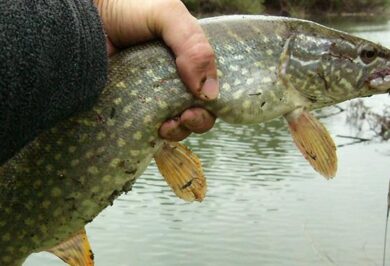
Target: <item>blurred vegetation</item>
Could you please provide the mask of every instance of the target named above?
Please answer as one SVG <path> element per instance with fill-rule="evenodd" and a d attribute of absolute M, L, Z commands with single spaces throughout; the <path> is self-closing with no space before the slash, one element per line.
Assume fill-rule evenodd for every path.
<path fill-rule="evenodd" d="M 182 0 L 192 12 L 198 16 L 213 14 L 230 14 L 239 13 L 254 14 L 265 13 L 283 15 L 289 15 L 297 17 L 308 17 L 320 14 L 355 14 L 359 13 L 362 15 L 366 14 L 383 13 L 390 4 L 390 0 L 313 0 Z"/>
<path fill-rule="evenodd" d="M 196 14 L 230 14 L 237 13 L 256 14 L 264 12 L 264 6 L 263 4 L 264 0 L 183 0 L 183 1 L 189 10 Z"/>
<path fill-rule="evenodd" d="M 378 137 L 383 140 L 390 140 L 390 106 L 386 106 L 381 112 L 382 113 L 375 112 L 364 104 L 363 100 L 359 99 L 350 103 L 348 110 L 347 120 L 349 124 L 350 124 L 356 128 L 360 131 L 367 130 L 367 129 L 374 133 L 374 136 Z"/>
<path fill-rule="evenodd" d="M 277 10 L 288 13 L 294 16 L 304 17 L 321 14 L 354 14 L 361 13 L 362 15 L 367 14 L 371 14 L 376 13 L 380 11 L 384 11 L 385 7 L 389 7 L 390 1 L 388 0 L 330 0 L 326 1 L 322 0 L 266 0 L 264 4 L 266 5 L 268 10 Z"/>

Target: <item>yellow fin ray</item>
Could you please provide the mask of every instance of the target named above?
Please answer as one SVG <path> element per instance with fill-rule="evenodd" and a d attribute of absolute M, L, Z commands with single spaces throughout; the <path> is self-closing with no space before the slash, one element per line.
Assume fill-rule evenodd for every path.
<path fill-rule="evenodd" d="M 94 266 L 94 256 L 92 251 L 86 234 L 85 229 L 84 229 L 79 232 L 67 240 L 48 250 L 48 251 L 52 253 L 61 259 L 66 263 L 71 266 Z"/>
<path fill-rule="evenodd" d="M 337 162 L 336 147 L 330 135 L 325 127 L 314 117 L 309 113 L 300 109 L 298 109 L 284 116 L 288 122 L 290 132 L 297 147 L 312 166 L 317 171 L 327 179 L 334 177 L 337 170 Z"/>
<path fill-rule="evenodd" d="M 195 201 L 202 201 L 204 198 L 206 193 L 207 185 L 199 158 L 188 148 L 184 145 L 176 142 L 165 142 L 162 148 L 153 156 L 160 172 L 177 197 L 190 202 Z"/>

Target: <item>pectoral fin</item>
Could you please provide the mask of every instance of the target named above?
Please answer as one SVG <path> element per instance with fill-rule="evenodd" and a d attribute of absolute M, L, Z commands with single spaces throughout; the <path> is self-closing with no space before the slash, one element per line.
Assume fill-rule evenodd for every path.
<path fill-rule="evenodd" d="M 199 158 L 188 148 L 184 145 L 176 142 L 165 142 L 162 148 L 154 156 L 155 160 L 160 172 L 164 177 L 166 181 L 176 195 L 183 200 L 191 202 L 195 200 L 201 202 L 204 198 L 206 193 L 207 185 L 203 172 Z"/>
<path fill-rule="evenodd" d="M 70 238 L 69 239 L 50 249 L 48 251 L 54 254 L 65 262 L 71 266 L 90 266 L 94 265 L 94 256 L 89 243 L 85 230 L 83 229 L 75 235 Z"/>
<path fill-rule="evenodd" d="M 336 147 L 326 128 L 314 117 L 309 113 L 301 109 L 298 109 L 284 116 L 288 122 L 290 132 L 297 147 L 312 166 L 317 171 L 327 179 L 334 177 L 337 169 L 337 162 Z"/>

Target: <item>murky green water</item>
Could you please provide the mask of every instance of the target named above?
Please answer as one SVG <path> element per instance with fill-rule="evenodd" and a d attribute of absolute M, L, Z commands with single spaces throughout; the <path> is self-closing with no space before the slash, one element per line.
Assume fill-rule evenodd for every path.
<path fill-rule="evenodd" d="M 327 181 L 314 172 L 293 146 L 284 121 L 278 120 L 262 125 L 236 128 L 219 122 L 211 133 L 190 138 L 187 142 L 202 160 L 208 181 L 208 195 L 204 203 L 186 204 L 175 197 L 152 165 L 138 181 L 132 192 L 119 198 L 112 207 L 108 208 L 95 219 L 87 228 L 98 266 L 154 266 L 181 265 L 185 266 L 288 265 L 365 265 L 381 265 L 384 233 L 387 191 L 390 174 L 390 143 L 359 144 L 338 148 L 339 168 L 337 176 L 333 181 Z M 390 47 L 390 23 L 374 24 L 342 25 L 347 30 Z M 322 119 L 339 145 L 349 141 L 336 135 L 354 135 L 356 131 L 345 123 L 345 114 Z M 60 260 L 47 253 L 31 255 L 26 262 L 25 266 L 52 265 L 64 265 Z M 389 100 L 389 95 L 365 99 L 366 103 L 379 109 Z M 330 107 L 325 113 L 336 111 Z"/>

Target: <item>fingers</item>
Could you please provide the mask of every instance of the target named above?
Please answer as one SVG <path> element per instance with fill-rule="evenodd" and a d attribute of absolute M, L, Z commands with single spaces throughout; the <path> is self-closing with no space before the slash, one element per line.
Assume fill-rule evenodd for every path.
<path fill-rule="evenodd" d="M 211 129 L 215 122 L 215 117 L 207 111 L 201 108 L 194 107 L 186 110 L 180 117 L 166 121 L 160 128 L 159 133 L 162 138 L 174 141 L 178 141 L 182 140 L 187 137 L 193 132 L 198 133 L 203 133 Z"/>
<path fill-rule="evenodd" d="M 184 139 L 190 135 L 191 131 L 180 125 L 180 118 L 174 118 L 163 123 L 160 128 L 159 130 L 159 134 L 162 138 L 173 141 L 180 141 Z"/>
<path fill-rule="evenodd" d="M 216 68 L 214 58 L 214 54 L 210 45 L 203 43 L 193 44 L 193 47 L 179 54 L 176 59 L 176 63 L 179 75 L 188 88 L 194 95 L 203 100 L 213 100 L 217 98 L 218 94 L 218 88 L 219 86 L 216 74 Z"/>
<path fill-rule="evenodd" d="M 193 132 L 198 133 L 203 133 L 211 129 L 213 126 L 215 122 L 215 117 L 212 115 L 206 110 L 201 108 L 195 107 L 188 109 L 180 116 L 180 121 L 181 125 Z"/>
<path fill-rule="evenodd" d="M 219 86 L 214 52 L 197 20 L 191 15 L 180 0 L 145 0 L 141 2 L 137 0 L 94 0 L 102 19 L 107 36 L 107 47 L 109 56 L 113 54 L 123 47 L 127 47 L 133 44 L 146 41 L 158 37 L 162 37 L 164 41 L 171 49 L 175 55 L 178 74 L 188 89 L 197 97 L 204 100 L 213 100 L 217 98 L 219 91 Z M 201 133 L 207 131 L 213 126 L 215 118 L 205 110 L 200 108 L 193 108 L 186 111 L 177 119 L 167 121 L 159 128 L 161 137 L 172 140 L 182 140 L 192 132 Z"/>
<path fill-rule="evenodd" d="M 196 96 L 204 100 L 213 100 L 217 98 L 219 91 L 219 85 L 217 75 L 217 71 L 214 52 L 197 20 L 191 15 L 181 1 L 163 1 L 167 6 L 165 10 L 169 10 L 172 12 L 162 12 L 159 9 L 155 19 L 155 24 L 151 25 L 152 31 L 156 32 L 161 35 L 165 42 L 172 50 L 176 56 L 176 63 L 179 75 L 189 90 Z"/>
<path fill-rule="evenodd" d="M 163 37 L 165 43 L 171 48 L 176 57 L 176 64 L 179 75 L 186 86 L 194 95 L 203 100 L 213 100 L 217 98 L 219 91 L 219 86 L 214 52 L 206 37 L 196 19 L 191 16 L 181 1 L 165 1 L 167 13 L 159 10 L 155 17 L 155 24 L 150 25 L 152 31 Z M 192 132 L 199 133 L 203 133 L 211 129 L 215 122 L 215 118 L 208 112 L 201 108 L 192 108 L 185 111 L 179 118 L 165 122 L 160 129 L 160 136 L 166 139 L 175 141 L 179 141 L 185 138 Z"/>
<path fill-rule="evenodd" d="M 141 3 L 136 0 L 94 0 L 102 19 L 107 36 L 107 42 L 108 52 L 110 56 L 117 52 L 117 48 L 126 47 L 133 44 L 146 41 L 156 37 L 162 37 L 165 42 L 173 51 L 176 57 L 176 62 L 178 73 L 186 86 L 194 95 L 204 100 L 213 100 L 218 96 L 219 90 L 214 52 L 198 22 L 189 12 L 180 0 L 145 0 Z"/>

